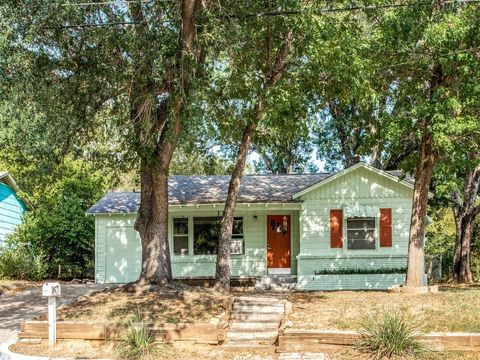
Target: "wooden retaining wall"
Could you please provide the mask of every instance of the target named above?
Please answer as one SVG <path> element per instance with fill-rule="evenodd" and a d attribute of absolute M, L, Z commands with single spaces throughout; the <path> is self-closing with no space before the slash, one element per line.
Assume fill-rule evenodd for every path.
<path fill-rule="evenodd" d="M 154 333 L 157 340 L 166 342 L 181 341 L 191 341 L 199 343 L 217 344 L 225 339 L 226 330 L 228 323 L 222 321 L 217 324 L 205 323 L 182 323 L 178 324 L 168 323 L 152 324 L 147 327 Z M 57 339 L 64 339 L 105 340 L 117 340 L 128 331 L 128 325 L 114 322 L 85 322 L 57 321 Z M 48 321 L 21 321 L 20 326 L 19 338 L 37 338 L 48 339 Z"/>
<path fill-rule="evenodd" d="M 326 330 L 290 330 L 286 329 L 279 337 L 277 352 L 330 352 L 341 351 L 347 346 L 352 346 L 359 338 L 359 334 L 354 331 Z M 470 351 L 468 352 L 480 351 L 480 333 L 429 333 L 419 337 L 419 342 L 429 349 L 435 351 Z"/>

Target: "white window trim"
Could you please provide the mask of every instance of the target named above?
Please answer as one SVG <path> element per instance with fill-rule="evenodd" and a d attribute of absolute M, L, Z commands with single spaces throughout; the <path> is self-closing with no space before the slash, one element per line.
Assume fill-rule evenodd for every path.
<path fill-rule="evenodd" d="M 364 254 L 380 253 L 379 227 L 380 213 L 379 211 L 374 218 L 375 222 L 375 230 L 374 234 L 375 240 L 375 249 L 348 249 L 347 230 L 347 217 L 342 215 L 342 230 L 343 240 L 342 253 L 355 254 L 361 255 Z"/>
<path fill-rule="evenodd" d="M 171 251 L 171 256 L 180 257 L 190 256 L 192 250 L 191 245 L 191 239 L 190 217 L 180 216 L 172 216 L 171 219 L 170 229 L 172 229 L 171 232 L 171 241 L 170 245 Z M 174 249 L 174 242 L 175 236 L 186 236 L 187 238 L 188 249 L 187 254 L 175 254 Z M 187 220 L 187 235 L 176 235 L 174 229 L 174 223 L 175 219 L 183 219 Z"/>

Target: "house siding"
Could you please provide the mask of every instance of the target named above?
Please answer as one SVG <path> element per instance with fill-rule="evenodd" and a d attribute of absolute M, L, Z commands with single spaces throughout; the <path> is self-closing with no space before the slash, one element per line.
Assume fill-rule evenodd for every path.
<path fill-rule="evenodd" d="M 235 215 L 244 219 L 244 254 L 231 256 L 232 277 L 259 277 L 267 274 L 267 215 L 291 215 L 291 273 L 297 276 L 298 288 L 306 290 L 363 289 L 384 289 L 392 285 L 404 283 L 405 275 L 401 273 L 392 273 L 391 269 L 404 269 L 407 263 L 408 239 L 411 215 L 413 191 L 411 187 L 367 167 L 359 167 L 349 169 L 306 190 L 295 200 L 300 203 L 272 204 L 238 204 Z M 141 262 L 141 248 L 139 234 L 134 230 L 135 214 L 96 214 L 96 239 L 95 279 L 97 283 L 122 283 L 136 280 L 140 272 Z M 380 210 L 375 218 L 376 238 L 376 250 L 347 250 L 345 239 L 342 248 L 330 248 L 330 211 L 346 207 L 373 209 L 387 208 L 392 210 L 392 247 L 380 247 L 379 239 L 380 221 Z M 195 205 L 169 206 L 169 230 L 173 229 L 173 219 L 177 217 L 189 217 L 189 255 L 171 255 L 172 273 L 174 278 L 202 278 L 215 276 L 216 255 L 193 255 L 193 217 L 221 216 L 223 205 Z M 315 274 L 326 270 L 376 270 L 388 268 L 387 274 Z M 346 239 L 346 220 L 344 216 L 342 230 Z M 169 233 L 170 249 L 172 253 L 173 234 Z"/>
<path fill-rule="evenodd" d="M 12 233 L 18 225 L 22 223 L 23 216 L 26 210 L 26 208 L 22 201 L 18 198 L 13 189 L 5 184 L 0 183 L 0 246 L 4 243 L 6 236 Z"/>
<path fill-rule="evenodd" d="M 141 248 L 139 234 L 134 229 L 135 214 L 105 216 L 107 215 L 96 215 L 96 243 L 95 279 L 97 283 L 122 283 L 136 280 L 140 272 L 141 262 Z M 297 265 L 296 257 L 300 248 L 299 239 L 299 210 L 270 210 L 264 209 L 257 209 L 238 211 L 234 215 L 244 219 L 244 233 L 245 249 L 243 255 L 232 255 L 232 276 L 239 277 L 247 277 L 267 275 L 266 257 L 267 215 L 282 214 L 291 215 L 292 221 L 291 243 L 292 261 L 291 273 L 296 275 Z M 175 208 L 169 211 L 169 229 L 173 227 L 173 218 L 180 217 L 189 218 L 189 255 L 173 255 L 173 234 L 169 231 L 172 272 L 173 278 L 192 278 L 213 277 L 215 273 L 216 255 L 193 255 L 193 217 L 202 217 L 219 216 L 222 212 L 199 210 L 188 208 L 181 209 Z"/>
<path fill-rule="evenodd" d="M 396 181 L 390 179 L 363 168 L 358 168 L 299 197 L 303 202 L 303 209 L 300 213 L 300 232 L 301 242 L 300 251 L 297 257 L 298 263 L 298 285 L 299 289 L 318 290 L 384 288 L 403 281 L 404 277 L 384 276 L 380 282 L 378 274 L 369 274 L 352 276 L 344 275 L 338 276 L 328 275 L 316 276 L 315 272 L 325 270 L 348 269 L 358 269 L 405 268 L 408 250 L 408 239 L 412 202 L 412 190 Z M 347 250 L 345 240 L 342 248 L 330 248 L 330 210 L 357 205 L 368 205 L 392 209 L 392 247 L 380 247 L 378 236 L 379 232 L 379 213 L 376 219 L 376 250 Z M 346 218 L 343 222 L 344 240 L 346 233 Z"/>

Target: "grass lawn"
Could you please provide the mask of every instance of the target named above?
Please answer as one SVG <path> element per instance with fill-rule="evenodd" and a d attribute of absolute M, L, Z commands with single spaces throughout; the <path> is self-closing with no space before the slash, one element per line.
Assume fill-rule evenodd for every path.
<path fill-rule="evenodd" d="M 139 313 L 144 318 L 149 321 L 175 323 L 207 322 L 214 318 L 219 318 L 225 311 L 228 304 L 229 296 L 205 288 L 183 287 L 163 288 L 158 291 L 136 295 L 121 288 L 109 291 L 99 292 L 76 302 L 67 308 L 61 309 L 58 313 L 59 319 L 75 321 L 114 321 L 125 322 L 131 319 Z"/>
<path fill-rule="evenodd" d="M 399 312 L 404 314 L 415 322 L 423 332 L 452 332 L 456 331 L 473 332 L 480 332 L 480 285 L 468 287 L 441 287 L 441 291 L 436 294 L 416 295 L 370 291 L 316 292 L 297 292 L 289 295 L 288 299 L 293 303 L 293 310 L 288 318 L 292 323 L 291 329 L 331 329 L 354 330 L 359 329 L 362 325 L 362 319 L 367 315 L 375 315 L 387 311 Z"/>

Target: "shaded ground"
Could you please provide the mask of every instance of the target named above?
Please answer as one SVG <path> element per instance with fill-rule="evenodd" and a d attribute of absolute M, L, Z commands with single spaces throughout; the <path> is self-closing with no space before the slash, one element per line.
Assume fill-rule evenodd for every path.
<path fill-rule="evenodd" d="M 34 287 L 41 286 L 42 282 L 29 281 L 19 280 L 0 280 L 0 296 L 14 293 L 18 292 Z"/>
<path fill-rule="evenodd" d="M 376 315 L 384 311 L 389 311 L 401 313 L 415 321 L 423 332 L 438 331 L 453 331 L 480 332 L 480 287 L 444 287 L 438 294 L 414 295 L 375 291 L 299 292 L 290 294 L 288 298 L 293 304 L 293 310 L 288 318 L 292 323 L 291 328 L 318 329 L 332 329 L 353 330 L 361 328 L 363 318 L 367 315 Z"/>
<path fill-rule="evenodd" d="M 47 310 L 47 299 L 41 296 L 41 287 L 38 283 L 37 286 L 33 288 L 19 292 L 7 294 L 0 296 L 0 342 L 2 343 L 15 338 L 19 328 L 19 324 L 21 320 L 34 318 L 46 314 Z M 58 300 L 59 306 L 70 303 L 79 297 L 92 293 L 93 291 L 105 288 L 106 286 L 81 284 L 77 285 L 69 284 L 62 284 L 62 295 Z"/>
<path fill-rule="evenodd" d="M 187 323 L 203 321 L 209 321 L 213 318 L 222 316 L 227 308 L 229 296 L 209 289 L 185 286 L 180 286 L 173 288 L 162 288 L 158 291 L 139 294 L 128 292 L 121 288 L 106 292 L 100 292 L 74 303 L 69 307 L 58 312 L 59 318 L 65 320 L 92 321 L 115 321 L 126 322 L 140 313 L 141 317 L 152 321 L 176 323 L 183 322 Z"/>

